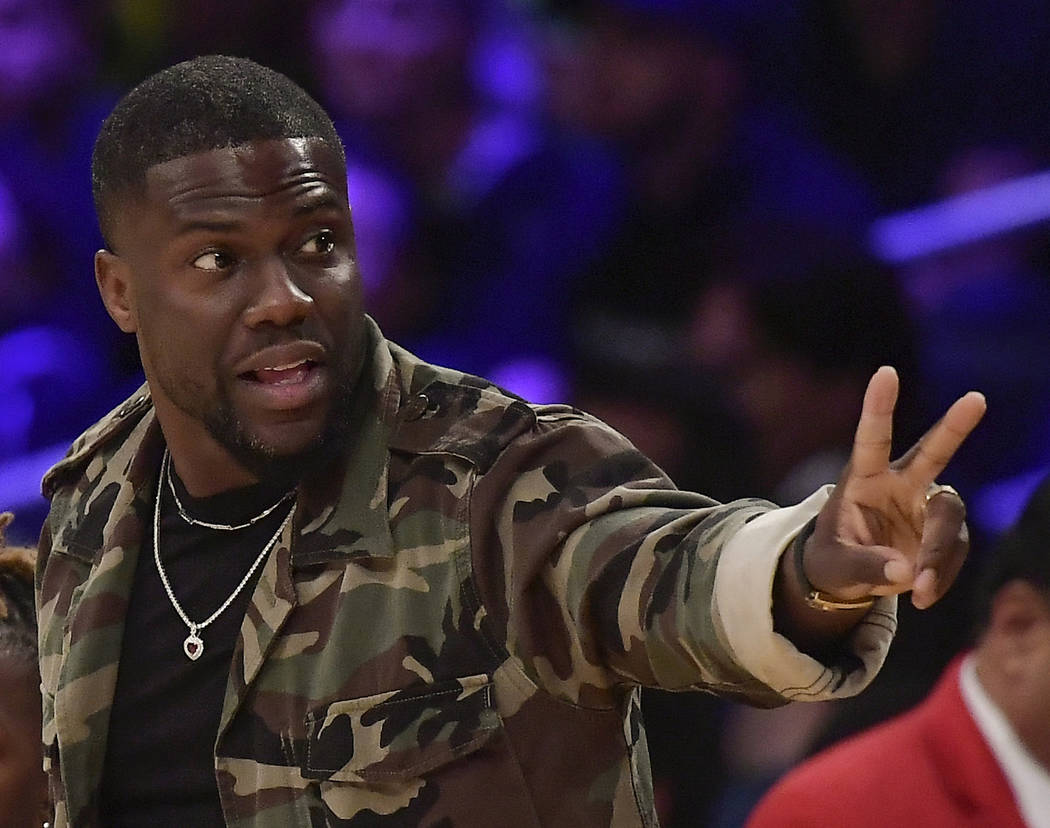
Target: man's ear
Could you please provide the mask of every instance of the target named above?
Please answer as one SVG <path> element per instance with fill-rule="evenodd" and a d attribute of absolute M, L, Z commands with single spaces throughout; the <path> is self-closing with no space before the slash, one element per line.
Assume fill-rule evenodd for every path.
<path fill-rule="evenodd" d="M 114 253 L 104 249 L 96 252 L 94 259 L 95 278 L 104 304 L 109 314 L 121 330 L 126 333 L 135 333 L 137 329 L 137 321 L 131 285 L 131 273 L 127 262 Z"/>

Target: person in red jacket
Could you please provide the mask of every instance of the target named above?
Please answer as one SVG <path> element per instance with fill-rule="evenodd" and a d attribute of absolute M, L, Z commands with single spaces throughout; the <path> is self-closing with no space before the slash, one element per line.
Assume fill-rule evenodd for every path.
<path fill-rule="evenodd" d="M 988 566 L 977 609 L 978 635 L 974 649 L 951 663 L 928 698 L 911 711 L 822 752 L 790 772 L 765 795 L 751 815 L 746 828 L 771 828 L 833 825 L 848 828 L 921 825 L 925 828 L 976 826 L 1045 828 L 1050 825 L 1050 479 L 1046 480 L 1028 503 L 1019 522 L 1002 540 Z"/>

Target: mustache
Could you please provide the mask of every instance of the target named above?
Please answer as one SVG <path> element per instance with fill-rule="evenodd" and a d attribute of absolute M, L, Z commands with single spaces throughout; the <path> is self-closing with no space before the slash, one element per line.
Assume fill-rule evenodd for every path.
<path fill-rule="evenodd" d="M 293 345 L 301 343 L 319 346 L 329 358 L 335 356 L 336 347 L 330 336 L 316 324 L 302 323 L 291 327 L 261 326 L 252 332 L 250 339 L 242 343 L 236 361 L 242 361 L 263 350 L 271 347 Z"/>

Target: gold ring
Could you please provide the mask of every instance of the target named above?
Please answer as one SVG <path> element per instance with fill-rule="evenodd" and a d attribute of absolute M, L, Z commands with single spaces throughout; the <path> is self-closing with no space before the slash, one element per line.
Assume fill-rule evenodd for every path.
<path fill-rule="evenodd" d="M 931 483 L 926 492 L 924 498 L 924 505 L 928 504 L 932 498 L 943 493 L 948 493 L 960 498 L 961 497 L 955 488 L 947 484 Z"/>

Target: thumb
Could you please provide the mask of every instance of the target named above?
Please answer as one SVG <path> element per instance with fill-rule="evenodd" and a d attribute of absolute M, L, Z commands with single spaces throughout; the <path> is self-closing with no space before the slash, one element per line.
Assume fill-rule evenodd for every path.
<path fill-rule="evenodd" d="M 813 542 L 812 537 L 803 549 L 803 571 L 810 584 L 817 589 L 844 600 L 856 600 L 872 595 L 888 595 L 902 592 L 910 588 L 914 575 L 914 566 L 903 557 L 899 551 L 887 546 L 875 545 L 871 546 L 840 542 L 833 548 Z"/>

